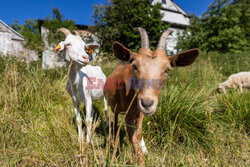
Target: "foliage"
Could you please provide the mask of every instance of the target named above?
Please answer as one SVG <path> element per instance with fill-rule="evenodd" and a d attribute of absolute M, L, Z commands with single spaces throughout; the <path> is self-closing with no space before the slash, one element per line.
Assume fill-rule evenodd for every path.
<path fill-rule="evenodd" d="M 37 51 L 41 53 L 44 49 L 44 42 L 43 42 L 39 28 L 38 21 L 37 19 L 30 19 L 25 21 L 25 24 L 21 25 L 18 24 L 18 21 L 11 25 L 12 28 L 17 31 L 24 36 L 24 37 L 26 41 L 24 46 L 30 49 L 36 50 Z M 74 21 L 66 19 L 63 19 L 63 17 L 58 8 L 53 8 L 53 13 L 52 18 L 50 15 L 46 17 L 44 22 L 42 26 L 46 27 L 49 31 L 48 36 L 48 41 L 50 45 L 56 43 L 60 40 L 62 40 L 66 37 L 62 34 L 61 33 L 56 36 L 56 30 L 62 27 L 67 28 L 70 30 L 76 30 L 77 28 Z"/>
<path fill-rule="evenodd" d="M 39 52 L 41 52 L 43 50 L 44 44 L 41 38 L 40 31 L 39 33 L 38 21 L 35 19 L 29 19 L 25 21 L 25 24 L 21 25 L 18 24 L 18 21 L 14 21 L 16 22 L 11 25 L 11 26 L 13 29 L 17 31 L 24 36 L 25 42 L 24 46 L 27 48 L 35 50 Z"/>
<path fill-rule="evenodd" d="M 243 51 L 249 49 L 249 41 L 250 43 L 249 34 L 249 19 L 250 13 L 249 2 L 242 0 L 233 1 L 229 0 L 214 0 L 214 2 L 209 6 L 207 11 L 200 18 L 194 15 L 190 19 L 192 27 L 187 29 L 184 33 L 184 35 L 179 37 L 178 49 L 185 49 L 189 48 L 198 47 L 206 51 L 214 51 L 216 50 L 222 52 L 236 52 Z"/>
<path fill-rule="evenodd" d="M 45 27 L 49 30 L 48 38 L 49 44 L 57 43 L 60 40 L 64 40 L 65 38 L 65 36 L 64 35 L 60 33 L 61 34 L 56 35 L 56 32 L 58 29 L 63 27 L 69 29 L 70 31 L 75 30 L 77 30 L 77 27 L 75 26 L 75 22 L 71 20 L 65 19 L 63 19 L 63 17 L 58 8 L 53 8 L 53 13 L 52 17 L 50 16 L 48 16 L 46 17 L 44 22 L 43 25 Z"/>
<path fill-rule="evenodd" d="M 136 27 L 141 27 L 145 29 L 148 33 L 150 41 L 151 46 L 156 47 L 157 43 L 162 32 L 168 28 L 168 25 L 164 24 L 161 20 L 162 16 L 160 12 L 161 5 L 158 4 L 152 7 L 148 0 L 111 0 L 110 3 L 104 6 L 102 5 L 94 5 L 94 12 L 92 17 L 94 18 L 96 27 L 91 27 L 98 33 L 99 37 L 103 42 L 103 47 L 105 51 L 110 51 L 112 47 L 112 43 L 115 41 L 119 41 L 129 48 L 138 49 L 140 45 L 140 38 L 137 32 L 132 29 Z"/>

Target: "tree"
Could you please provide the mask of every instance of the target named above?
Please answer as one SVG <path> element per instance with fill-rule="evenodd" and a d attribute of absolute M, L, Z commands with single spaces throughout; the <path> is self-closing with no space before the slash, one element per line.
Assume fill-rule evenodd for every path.
<path fill-rule="evenodd" d="M 49 30 L 48 39 L 49 44 L 57 43 L 59 41 L 64 40 L 65 36 L 62 34 L 61 33 L 56 35 L 56 31 L 60 28 L 63 27 L 69 29 L 70 31 L 75 30 L 77 30 L 77 26 L 76 28 L 75 23 L 73 20 L 64 19 L 58 8 L 53 8 L 53 13 L 52 18 L 50 15 L 46 17 L 44 22 L 43 25 L 45 27 Z"/>
<path fill-rule="evenodd" d="M 168 28 L 169 26 L 165 24 L 161 21 L 162 16 L 160 12 L 161 5 L 159 4 L 152 6 L 148 0 L 111 0 L 109 4 L 105 5 L 94 5 L 94 12 L 92 16 L 95 22 L 95 26 L 92 27 L 102 41 L 104 50 L 109 51 L 111 50 L 113 41 L 118 41 L 122 43 L 126 46 L 133 49 L 138 49 L 140 45 L 140 35 L 132 29 L 136 27 L 141 27 L 145 29 L 148 33 L 150 39 L 150 43 L 152 47 L 156 47 L 158 41 L 162 32 Z"/>
<path fill-rule="evenodd" d="M 250 20 L 249 22 L 250 18 L 250 1 L 248 0 L 234 0 L 233 4 L 238 8 L 240 9 L 240 11 L 241 15 L 239 19 L 240 19 L 240 24 L 241 22 L 240 26 L 244 29 L 245 34 L 248 39 L 249 42 L 250 32 Z"/>
<path fill-rule="evenodd" d="M 249 39 L 248 40 L 249 33 L 246 32 L 250 30 L 246 28 L 249 21 L 247 21 L 246 14 L 248 10 L 242 8 L 245 8 L 241 1 L 235 2 L 237 1 L 225 0 L 215 0 L 208 8 L 207 12 L 204 13 L 201 18 L 194 16 L 191 19 L 191 28 L 187 29 L 182 38 L 181 36 L 178 44 L 178 48 L 184 49 L 194 47 L 198 47 L 206 51 L 212 51 L 217 50 L 221 52 L 237 52 L 247 50 Z"/>
<path fill-rule="evenodd" d="M 18 25 L 18 21 L 16 20 L 11 26 L 13 29 L 17 31 L 24 36 L 25 42 L 24 47 L 28 48 L 29 49 L 35 50 L 39 53 L 41 53 L 43 49 L 44 45 L 43 40 L 42 42 L 41 36 L 40 34 L 37 20 L 31 19 L 25 21 L 25 24 L 21 25 Z"/>
<path fill-rule="evenodd" d="M 40 54 L 44 49 L 44 43 L 41 37 L 40 33 L 37 19 L 30 19 L 25 21 L 25 24 L 21 25 L 18 24 L 18 21 L 14 21 L 16 22 L 10 26 L 24 36 L 25 40 L 25 42 L 24 47 L 38 51 Z M 76 30 L 77 28 L 74 21 L 66 19 L 64 21 L 63 17 L 58 8 L 53 8 L 53 13 L 52 18 L 50 15 L 46 17 L 44 22 L 43 25 L 45 27 L 49 30 L 48 38 L 49 44 L 57 43 L 59 40 L 63 40 L 65 38 L 63 34 L 60 34 L 56 35 L 57 28 L 58 29 L 62 27 L 68 28 L 70 30 Z"/>
<path fill-rule="evenodd" d="M 77 30 L 77 28 L 75 24 L 75 21 L 66 19 L 64 19 L 58 8 L 53 8 L 53 13 L 52 18 L 50 15 L 46 17 L 44 22 L 43 25 L 45 27 L 49 30 L 48 36 L 48 40 L 49 44 L 53 44 L 58 42 L 59 41 L 64 40 L 65 36 L 62 34 L 61 33 L 56 35 L 56 31 L 60 28 L 62 27 L 66 28 L 71 31 L 73 30 Z"/>

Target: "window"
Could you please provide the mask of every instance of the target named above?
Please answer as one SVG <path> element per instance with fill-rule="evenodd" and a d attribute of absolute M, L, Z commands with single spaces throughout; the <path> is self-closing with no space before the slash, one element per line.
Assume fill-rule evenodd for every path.
<path fill-rule="evenodd" d="M 162 4 L 166 4 L 166 0 L 162 0 Z"/>

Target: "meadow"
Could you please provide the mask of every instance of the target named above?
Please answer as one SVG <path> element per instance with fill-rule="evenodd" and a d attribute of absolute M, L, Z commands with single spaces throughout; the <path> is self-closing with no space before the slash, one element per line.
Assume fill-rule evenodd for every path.
<path fill-rule="evenodd" d="M 216 91 L 217 85 L 226 80 L 229 75 L 242 71 L 250 71 L 250 58 L 249 53 L 235 54 L 222 54 L 215 52 L 201 54 L 195 63 L 188 67 L 173 69 L 170 73 L 166 84 L 163 88 L 156 113 L 152 116 L 144 118 L 143 133 L 149 154 L 144 157 L 145 166 L 249 166 L 249 155 L 250 149 L 249 144 L 250 112 L 250 90 L 244 89 L 242 95 L 236 90 L 227 90 L 227 94 Z M 132 146 L 128 139 L 123 124 L 120 134 L 120 142 L 119 153 L 116 157 L 115 147 L 109 136 L 111 129 L 104 129 L 104 109 L 102 100 L 94 102 L 97 113 L 93 127 L 93 141 L 91 145 L 84 144 L 83 147 L 79 147 L 77 129 L 74 121 L 75 117 L 71 99 L 66 90 L 67 68 L 61 68 L 50 70 L 42 70 L 41 62 L 25 63 L 13 58 L 6 58 L 0 57 L 0 64 L 0 166 L 136 166 Z M 107 76 L 121 63 L 113 58 L 104 58 L 100 65 Z M 109 109 L 109 114 L 112 122 L 113 114 Z M 122 120 L 123 116 L 118 117 Z"/>

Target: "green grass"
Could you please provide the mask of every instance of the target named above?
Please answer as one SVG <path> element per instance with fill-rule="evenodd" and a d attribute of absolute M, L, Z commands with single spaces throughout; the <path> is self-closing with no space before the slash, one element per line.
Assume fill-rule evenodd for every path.
<path fill-rule="evenodd" d="M 250 56 L 246 53 L 242 55 L 210 53 L 200 55 L 197 61 L 189 67 L 175 69 L 171 71 L 166 85 L 163 89 L 159 102 L 157 111 L 153 116 L 145 118 L 143 128 L 144 136 L 149 153 L 145 158 L 145 166 L 249 166 L 249 134 L 250 120 L 249 116 L 250 104 L 250 90 L 244 89 L 242 95 L 236 90 L 228 90 L 226 95 L 216 92 L 217 84 L 224 81 L 229 75 L 242 71 L 250 71 Z M 39 62 L 29 64 L 8 58 L 0 58 L 0 166 L 109 166 L 113 165 L 130 166 L 136 165 L 132 147 L 127 137 L 123 125 L 121 133 L 124 137 L 120 149 L 119 157 L 112 157 L 113 153 L 108 134 L 103 128 L 104 118 L 103 104 L 102 100 L 94 102 L 95 106 L 102 117 L 97 116 L 97 120 L 94 124 L 93 144 L 88 146 L 85 143 L 81 149 L 78 142 L 77 128 L 74 122 L 74 114 L 71 99 L 66 90 L 67 68 L 52 70 L 42 70 Z M 113 59 L 105 59 L 101 66 L 107 76 L 121 63 Z M 113 120 L 112 111 L 109 113 Z"/>

